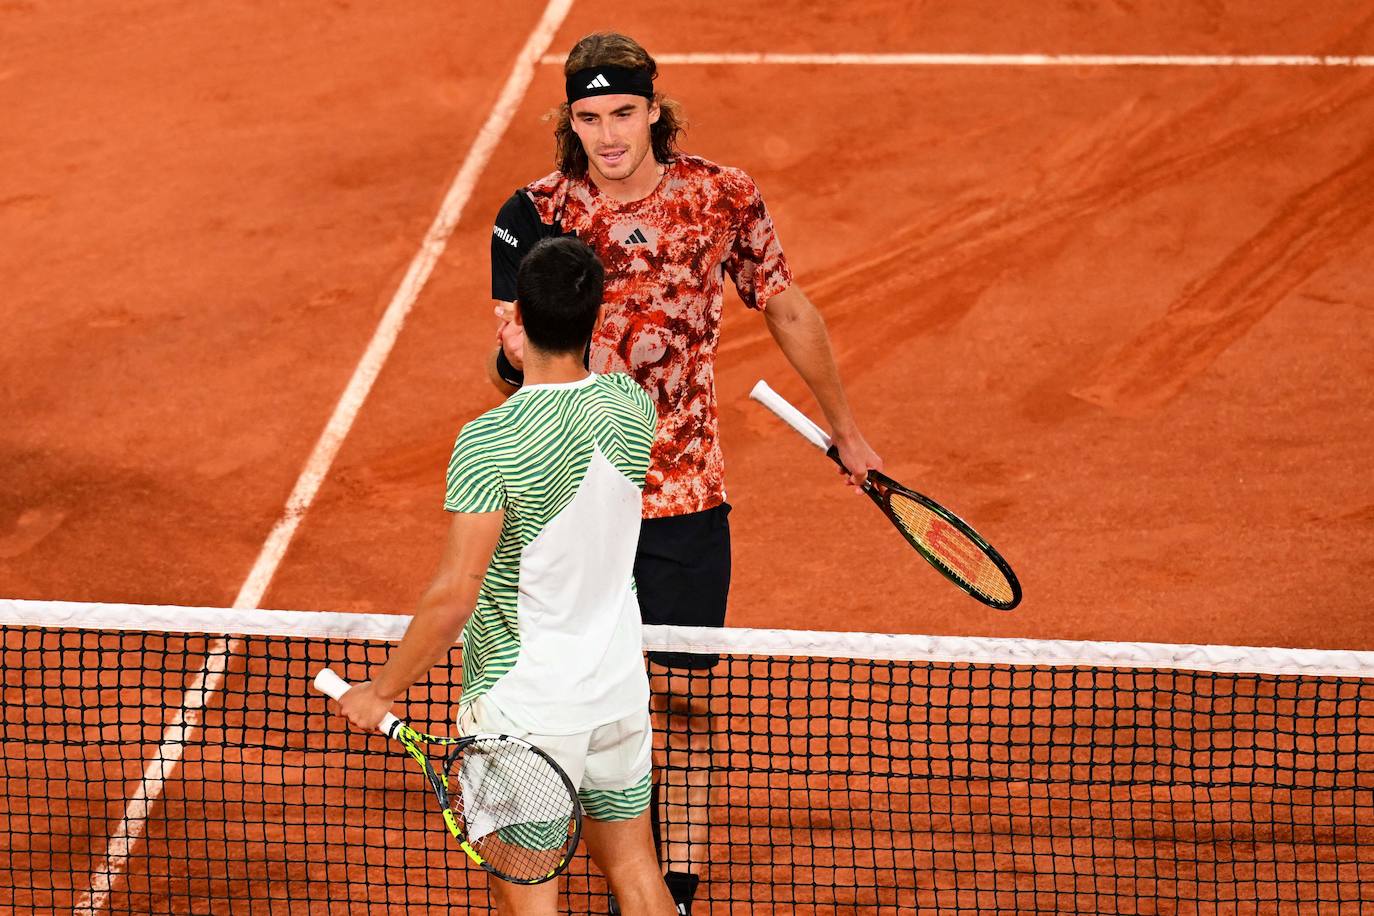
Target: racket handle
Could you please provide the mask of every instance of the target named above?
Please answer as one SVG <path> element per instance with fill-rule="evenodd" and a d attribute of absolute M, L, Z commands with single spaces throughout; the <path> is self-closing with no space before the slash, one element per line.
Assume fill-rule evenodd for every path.
<path fill-rule="evenodd" d="M 315 677 L 313 683 L 316 690 L 337 701 L 353 686 L 344 680 L 331 669 L 327 667 L 320 670 Z M 379 729 L 384 735 L 391 737 L 401 720 L 393 714 L 388 711 L 379 724 Z"/>
<path fill-rule="evenodd" d="M 750 394 L 751 398 L 757 400 L 819 449 L 828 452 L 832 446 L 832 439 L 824 430 L 778 394 L 761 379 L 754 387 Z"/>

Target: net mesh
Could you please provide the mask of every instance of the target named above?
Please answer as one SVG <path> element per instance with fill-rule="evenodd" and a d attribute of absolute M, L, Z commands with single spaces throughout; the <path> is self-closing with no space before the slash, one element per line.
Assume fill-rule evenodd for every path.
<path fill-rule="evenodd" d="M 717 669 L 672 676 L 677 699 L 655 694 L 660 808 L 670 867 L 702 875 L 693 913 L 1374 913 L 1374 668 L 1370 653 L 763 632 L 646 630 L 646 643 L 672 651 L 722 653 Z M 3 632 L 3 794 L 0 818 L 0 896 L 20 912 L 317 913 L 487 909 L 486 877 L 454 847 L 412 762 L 387 739 L 351 731 L 307 685 L 324 664 L 355 681 L 384 659 L 405 618 L 0 603 Z M 406 701 L 405 715 L 419 729 L 451 734 L 460 654 L 456 652 Z M 605 886 L 580 851 L 564 884 L 565 911 L 607 913 Z"/>

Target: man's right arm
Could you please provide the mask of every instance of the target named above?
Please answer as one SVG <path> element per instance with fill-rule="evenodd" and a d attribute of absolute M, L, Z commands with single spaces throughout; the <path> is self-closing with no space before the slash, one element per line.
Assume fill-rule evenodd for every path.
<path fill-rule="evenodd" d="M 434 580 L 424 594 L 402 640 L 372 680 L 355 686 L 341 700 L 341 710 L 358 728 L 374 729 L 395 700 L 450 650 L 470 616 L 503 529 L 508 495 L 499 465 L 489 459 L 492 443 L 500 441 L 499 430 L 480 418 L 464 427 L 455 445 L 445 478 L 444 509 L 455 514 L 447 545 Z"/>
<path fill-rule="evenodd" d="M 516 295 L 516 282 L 519 266 L 524 256 L 544 234 L 536 209 L 523 190 L 517 190 L 502 206 L 496 217 L 491 240 L 491 259 L 492 295 L 500 322 L 497 337 L 498 348 L 493 349 L 486 358 L 489 378 L 502 393 L 508 395 L 519 388 L 523 378 L 523 331 L 510 320 Z"/>
<path fill-rule="evenodd" d="M 523 332 L 511 321 L 502 315 L 509 315 L 514 303 L 498 302 L 496 304 L 496 313 L 500 322 L 497 335 L 497 345 L 487 358 L 487 374 L 492 383 L 504 396 L 508 396 L 518 390 L 517 377 L 512 370 L 523 369 Z M 522 371 L 518 381 L 523 382 Z"/>
<path fill-rule="evenodd" d="M 355 685 L 340 701 L 341 712 L 359 728 L 370 731 L 376 729 L 384 716 L 409 688 L 450 652 L 473 611 L 480 588 L 502 532 L 505 513 L 500 510 L 478 514 L 457 513 L 450 527 L 449 540 L 435 578 L 422 597 L 400 643 L 393 649 L 373 680 Z"/>

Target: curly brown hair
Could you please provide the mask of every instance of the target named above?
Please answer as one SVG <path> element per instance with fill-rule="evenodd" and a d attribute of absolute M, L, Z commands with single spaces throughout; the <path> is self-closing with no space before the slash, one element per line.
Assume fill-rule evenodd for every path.
<path fill-rule="evenodd" d="M 569 53 L 564 66 L 565 77 L 592 67 L 612 66 L 647 71 L 652 80 L 657 76 L 657 64 L 644 48 L 628 36 L 612 32 L 596 32 L 579 39 Z M 660 108 L 659 120 L 650 126 L 653 157 L 660 163 L 668 162 L 678 154 L 677 139 L 685 129 L 686 123 L 681 105 L 656 91 L 653 100 Z M 570 177 L 584 177 L 589 167 L 587 155 L 571 124 L 570 107 L 565 101 L 557 111 L 555 132 L 556 164 L 559 171 Z"/>

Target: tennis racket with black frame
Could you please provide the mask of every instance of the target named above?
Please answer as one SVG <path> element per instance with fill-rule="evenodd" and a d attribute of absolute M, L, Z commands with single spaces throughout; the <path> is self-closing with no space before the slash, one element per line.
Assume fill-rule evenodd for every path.
<path fill-rule="evenodd" d="M 575 790 L 565 772 L 545 752 L 522 739 L 507 735 L 481 734 L 458 738 L 441 738 L 416 731 L 389 712 L 378 726 L 381 733 L 398 742 L 422 769 L 438 801 L 445 825 L 470 859 L 495 876 L 514 884 L 538 884 L 555 878 L 568 867 L 581 837 L 582 814 Z M 327 667 L 314 676 L 315 689 L 338 701 L 352 686 Z M 441 764 L 436 767 L 425 753 L 423 745 L 434 745 L 445 749 Z"/>
<path fill-rule="evenodd" d="M 878 471 L 870 470 L 863 489 L 917 552 L 950 581 L 976 599 L 994 608 L 1009 610 L 1017 606 L 1022 598 L 1021 587 L 1015 573 L 999 553 L 966 522 L 936 501 L 905 486 Z M 750 396 L 765 406 L 807 440 L 824 452 L 848 473 L 829 435 L 760 379 Z"/>

